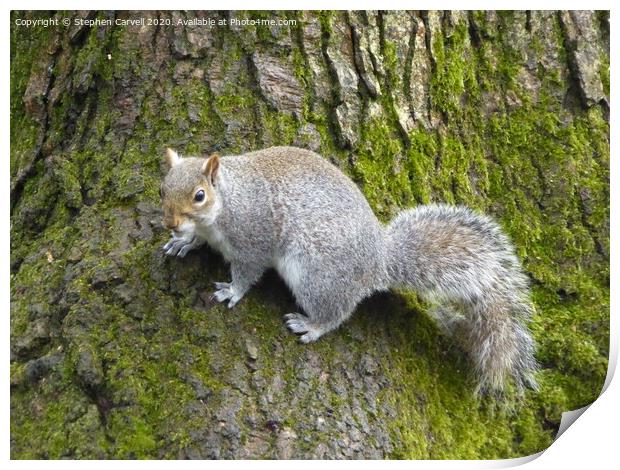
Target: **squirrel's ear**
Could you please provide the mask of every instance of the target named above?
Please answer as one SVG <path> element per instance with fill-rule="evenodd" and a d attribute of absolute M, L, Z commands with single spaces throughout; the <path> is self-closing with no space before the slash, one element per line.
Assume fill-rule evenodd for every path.
<path fill-rule="evenodd" d="M 213 185 L 215 180 L 219 166 L 219 156 L 215 154 L 205 160 L 202 167 L 202 172 L 209 180 Z"/>
<path fill-rule="evenodd" d="M 180 158 L 176 151 L 172 150 L 171 148 L 167 148 L 166 151 L 165 157 L 166 163 L 169 169 L 176 165 L 181 161 L 181 156 Z"/>

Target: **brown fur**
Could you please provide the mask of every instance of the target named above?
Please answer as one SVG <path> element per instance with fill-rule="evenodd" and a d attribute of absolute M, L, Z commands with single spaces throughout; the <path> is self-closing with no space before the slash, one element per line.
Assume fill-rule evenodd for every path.
<path fill-rule="evenodd" d="M 179 172 L 177 175 L 174 170 L 176 152 L 168 149 L 166 153 L 166 161 L 171 165 L 170 172 L 176 176 L 169 184 L 163 183 L 161 188 L 163 211 L 162 223 L 167 229 L 174 230 L 184 222 L 187 217 L 209 208 L 213 203 L 215 195 L 211 180 L 219 165 L 218 157 L 212 157 L 206 160 L 201 158 L 185 158 L 184 161 L 188 161 L 200 170 L 194 173 Z M 194 202 L 194 196 L 199 189 L 204 189 L 206 203 L 198 210 Z M 202 172 L 203 168 L 208 170 L 207 176 Z"/>

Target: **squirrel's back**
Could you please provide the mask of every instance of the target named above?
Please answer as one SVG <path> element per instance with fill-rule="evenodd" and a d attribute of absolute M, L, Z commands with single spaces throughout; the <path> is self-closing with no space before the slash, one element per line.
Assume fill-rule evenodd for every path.
<path fill-rule="evenodd" d="M 292 210 L 307 210 L 311 208 L 326 210 L 342 217 L 342 211 L 354 210 L 353 216 L 371 219 L 373 226 L 380 226 L 366 199 L 357 186 L 335 166 L 319 155 L 311 151 L 294 147 L 279 146 L 252 152 L 239 156 L 221 157 L 222 167 L 235 175 L 244 184 L 258 184 L 270 188 L 273 196 Z M 273 211 L 278 212 L 279 207 L 275 207 Z M 326 212 L 319 215 L 325 216 Z"/>
<path fill-rule="evenodd" d="M 364 196 L 356 185 L 336 167 L 314 152 L 292 147 L 273 147 L 239 156 L 222 157 L 220 161 L 225 185 L 223 214 L 230 213 L 245 220 L 234 221 L 235 230 L 228 231 L 235 237 L 246 231 L 254 237 L 258 236 L 255 225 L 264 222 L 248 215 L 259 207 L 269 208 L 262 216 L 272 227 L 259 230 L 274 234 L 272 251 L 273 265 L 289 285 L 302 283 L 302 278 L 314 285 L 318 276 L 335 286 L 341 284 L 343 292 L 349 289 L 359 302 L 358 294 L 363 292 L 362 297 L 388 286 L 385 262 L 384 228 L 377 219 Z M 246 197 L 246 209 L 239 210 L 239 199 Z M 236 192 L 235 196 L 227 197 L 227 192 Z M 236 206 L 227 212 L 227 204 Z M 225 224 L 231 217 L 223 217 Z"/>

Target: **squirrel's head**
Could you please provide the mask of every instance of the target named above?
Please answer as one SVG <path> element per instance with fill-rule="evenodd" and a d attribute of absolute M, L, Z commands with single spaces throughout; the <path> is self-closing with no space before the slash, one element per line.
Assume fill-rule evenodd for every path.
<path fill-rule="evenodd" d="M 173 149 L 167 149 L 165 159 L 168 170 L 160 189 L 163 209 L 163 217 L 162 222 L 165 228 L 173 231 L 178 235 L 186 234 L 194 231 L 197 224 L 202 226 L 212 224 L 217 216 L 221 205 L 216 189 L 218 182 L 219 158 L 216 154 L 207 158 L 182 158 Z"/>

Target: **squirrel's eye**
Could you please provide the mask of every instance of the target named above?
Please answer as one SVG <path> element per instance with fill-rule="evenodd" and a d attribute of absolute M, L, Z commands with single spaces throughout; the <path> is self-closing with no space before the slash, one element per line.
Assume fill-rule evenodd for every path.
<path fill-rule="evenodd" d="M 201 190 L 197 191 L 194 197 L 194 201 L 198 202 L 202 202 L 204 200 L 205 196 L 205 194 L 204 190 Z"/>

